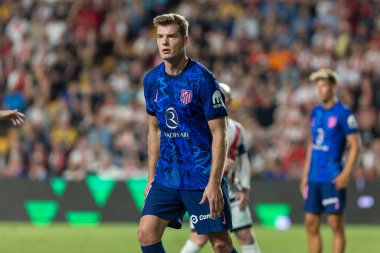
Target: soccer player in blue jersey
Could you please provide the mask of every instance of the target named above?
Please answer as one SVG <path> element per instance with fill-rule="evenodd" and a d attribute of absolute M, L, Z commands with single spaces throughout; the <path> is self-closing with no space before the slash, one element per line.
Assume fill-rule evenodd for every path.
<path fill-rule="evenodd" d="M 16 126 L 20 125 L 23 123 L 24 119 L 24 114 L 20 112 L 17 110 L 0 110 L 0 120 L 5 120 L 3 119 L 10 120 L 13 125 Z"/>
<path fill-rule="evenodd" d="M 312 110 L 310 117 L 311 135 L 312 138 L 308 148 L 305 164 L 303 176 L 300 187 L 301 192 L 304 198 L 305 225 L 307 233 L 309 253 L 318 253 L 322 252 L 322 242 L 319 228 L 321 223 L 322 213 L 326 213 L 328 222 L 333 234 L 333 253 L 343 253 L 346 245 L 343 215 L 346 198 L 346 189 L 351 173 L 352 169 L 358 158 L 360 150 L 360 141 L 358 125 L 352 111 L 340 102 L 336 101 L 335 97 L 335 93 L 337 86 L 337 74 L 333 71 L 329 69 L 322 69 L 310 75 L 310 80 L 315 82 L 318 96 L 321 103 Z M 345 162 L 341 161 L 346 148 L 348 148 Z"/>
<path fill-rule="evenodd" d="M 232 226 L 227 184 L 222 174 L 226 157 L 227 140 L 226 135 L 226 119 L 227 113 L 222 92 L 213 74 L 202 65 L 186 56 L 185 48 L 188 43 L 188 22 L 183 16 L 176 14 L 164 14 L 154 18 L 154 24 L 157 30 L 157 43 L 160 55 L 164 61 L 148 73 L 144 79 L 144 91 L 147 112 L 150 116 L 148 139 L 148 166 L 149 172 L 148 181 L 145 193 L 146 197 L 138 232 L 138 238 L 143 253 L 160 253 L 165 252 L 161 239 L 166 227 L 181 228 L 183 215 L 188 212 L 198 234 L 207 234 L 215 252 L 222 253 L 238 252 L 233 247 L 229 231 Z"/>

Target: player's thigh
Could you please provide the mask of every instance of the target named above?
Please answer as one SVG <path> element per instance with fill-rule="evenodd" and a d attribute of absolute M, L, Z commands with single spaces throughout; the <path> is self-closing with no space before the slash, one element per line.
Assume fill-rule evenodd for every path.
<path fill-rule="evenodd" d="M 328 214 L 327 217 L 327 221 L 329 225 L 333 232 L 334 231 L 339 232 L 343 231 L 344 227 L 344 219 L 342 214 L 338 213 L 339 214 Z"/>
<path fill-rule="evenodd" d="M 240 229 L 235 231 L 236 235 L 236 236 L 238 240 L 241 245 L 245 245 L 249 244 L 254 243 L 254 239 L 253 234 L 250 226 L 246 228 Z"/>
<path fill-rule="evenodd" d="M 169 222 L 169 221 L 153 215 L 145 215 L 141 218 L 138 230 L 138 238 L 142 245 L 149 245 L 160 241 L 164 232 L 165 229 Z"/>
<path fill-rule="evenodd" d="M 306 228 L 309 232 L 315 232 L 319 231 L 319 228 L 321 223 L 322 215 L 318 214 L 310 213 L 305 213 L 304 221 Z"/>
<path fill-rule="evenodd" d="M 192 190 L 188 191 L 184 190 L 181 193 L 182 198 L 190 217 L 190 221 L 191 221 L 195 229 L 198 234 L 206 234 L 229 230 L 232 228 L 232 223 L 231 210 L 228 197 L 228 189 L 224 181 L 222 185 L 223 196 L 225 205 L 221 215 L 219 218 L 213 219 L 211 218 L 210 211 L 209 203 L 207 200 L 204 204 L 199 204 L 203 196 L 203 190 L 198 191 Z"/>
<path fill-rule="evenodd" d="M 142 212 L 142 217 L 149 215 L 160 217 L 161 219 L 169 221 L 168 225 L 175 228 L 181 228 L 183 216 L 185 212 L 185 207 L 179 194 L 178 190 L 169 188 L 154 182 L 153 181 L 150 191 L 146 197 L 144 206 Z"/>
<path fill-rule="evenodd" d="M 338 214 L 343 213 L 345 208 L 346 202 L 346 189 L 336 189 L 336 187 L 334 183 L 323 183 L 321 187 L 322 204 L 326 213 L 329 214 Z"/>
<path fill-rule="evenodd" d="M 309 182 L 307 186 L 307 189 L 305 193 L 304 206 L 304 212 L 318 215 L 323 213 L 324 209 L 324 208 L 322 204 L 321 187 L 321 183 Z"/>
<path fill-rule="evenodd" d="M 208 240 L 208 236 L 206 235 L 199 235 L 194 231 L 192 231 L 190 235 L 190 240 L 196 244 L 203 247 L 207 242 Z"/>
<path fill-rule="evenodd" d="M 252 220 L 252 216 L 250 210 L 248 206 L 242 209 L 241 210 L 240 203 L 238 200 L 231 200 L 231 205 L 232 223 L 233 229 L 232 227 L 231 231 L 235 231 L 240 230 L 245 228 L 249 228 L 251 227 L 253 222 Z"/>
<path fill-rule="evenodd" d="M 215 249 L 215 246 L 220 247 L 231 247 L 232 249 L 232 242 L 230 234 L 228 230 L 219 232 L 211 233 L 210 233 L 207 235 L 211 244 Z"/>
<path fill-rule="evenodd" d="M 151 231 L 153 233 L 158 234 L 162 234 L 169 222 L 169 221 L 153 215 L 146 215 L 141 218 L 139 226 L 139 230 L 147 231 Z"/>

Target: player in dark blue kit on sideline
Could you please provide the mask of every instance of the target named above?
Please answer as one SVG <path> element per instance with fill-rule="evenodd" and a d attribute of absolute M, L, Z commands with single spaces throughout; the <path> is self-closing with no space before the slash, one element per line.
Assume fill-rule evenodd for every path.
<path fill-rule="evenodd" d="M 143 253 L 153 252 L 158 253 L 165 252 L 161 239 L 166 227 L 181 228 L 183 216 L 187 210 L 198 234 L 207 234 L 215 252 L 222 253 L 238 252 L 233 247 L 229 231 L 232 226 L 227 184 L 222 175 L 226 156 L 227 143 L 226 134 L 226 119 L 227 113 L 222 92 L 213 74 L 202 65 L 190 59 L 186 55 L 185 48 L 188 43 L 188 23 L 184 17 L 177 14 L 165 14 L 154 18 L 154 24 L 157 29 L 157 43 L 160 55 L 164 61 L 145 76 L 144 81 L 144 90 L 147 111 L 150 116 L 148 139 L 148 166 L 149 172 L 147 186 L 145 192 L 146 197 L 138 232 L 138 237 Z"/>
<path fill-rule="evenodd" d="M 310 117 L 310 122 L 312 138 L 308 148 L 303 175 L 300 188 L 305 200 L 304 206 L 305 216 L 305 224 L 307 232 L 309 253 L 318 253 L 322 252 L 322 242 L 319 228 L 321 223 L 322 213 L 327 213 L 327 219 L 333 234 L 333 253 L 343 253 L 345 249 L 345 236 L 343 214 L 346 198 L 346 187 L 349 180 L 352 169 L 358 159 L 360 150 L 360 141 L 358 125 L 352 111 L 340 102 L 336 101 L 335 94 L 337 83 L 337 74 L 333 71 L 329 69 L 322 69 L 310 75 L 310 80 L 315 82 L 318 96 L 321 103 L 312 110 Z M 348 147 L 347 156 L 344 163 L 342 159 L 347 146 Z"/>

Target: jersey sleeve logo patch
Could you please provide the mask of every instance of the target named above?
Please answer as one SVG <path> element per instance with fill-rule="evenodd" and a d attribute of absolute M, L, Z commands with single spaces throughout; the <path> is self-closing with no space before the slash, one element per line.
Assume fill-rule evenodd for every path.
<path fill-rule="evenodd" d="M 336 126 L 337 122 L 337 118 L 336 116 L 332 116 L 328 118 L 327 124 L 329 128 L 334 128 Z"/>
<path fill-rule="evenodd" d="M 213 94 L 212 99 L 214 108 L 216 109 L 217 108 L 224 107 L 224 105 L 222 95 L 220 91 L 218 90 L 216 90 Z"/>
<path fill-rule="evenodd" d="M 355 117 L 353 117 L 355 116 L 351 114 L 347 119 L 347 123 L 349 128 L 352 129 L 358 128 L 358 123 Z"/>
<path fill-rule="evenodd" d="M 165 111 L 165 117 L 166 125 L 171 129 L 176 129 L 178 127 L 179 123 L 177 114 L 174 108 L 172 106 Z"/>
<path fill-rule="evenodd" d="M 181 93 L 180 100 L 184 105 L 186 105 L 190 103 L 192 99 L 192 92 L 193 91 L 189 90 L 182 89 Z"/>

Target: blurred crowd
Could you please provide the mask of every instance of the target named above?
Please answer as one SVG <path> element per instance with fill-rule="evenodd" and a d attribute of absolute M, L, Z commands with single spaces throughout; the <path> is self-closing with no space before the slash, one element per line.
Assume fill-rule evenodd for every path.
<path fill-rule="evenodd" d="M 305 147 L 309 137 L 309 111 L 317 102 L 314 86 L 308 79 L 310 72 L 326 66 L 335 69 L 339 75 L 339 98 L 353 109 L 360 124 L 363 147 L 361 160 L 354 173 L 354 177 L 369 180 L 380 177 L 380 4 L 380 0 L 316 0 L 312 1 L 292 0 L 229 0 L 225 1 L 207 0 L 19 0 L 2 0 L 0 4 L 0 89 L 1 109 L 18 109 L 26 114 L 24 126 L 15 128 L 2 121 L 0 125 L 0 178 L 28 178 L 32 180 L 43 180 L 60 175 L 68 180 L 82 180 L 89 174 L 122 180 L 127 178 L 146 175 L 147 145 L 147 117 L 142 89 L 142 79 L 145 73 L 162 61 L 157 53 L 152 19 L 157 15 L 168 12 L 176 12 L 185 16 L 190 22 L 190 43 L 187 48 L 188 56 L 199 61 L 214 72 L 218 80 L 231 85 L 234 101 L 229 111 L 231 116 L 242 123 L 247 133 L 247 145 L 255 177 L 270 179 L 297 179 L 301 177 L 305 153 Z"/>

